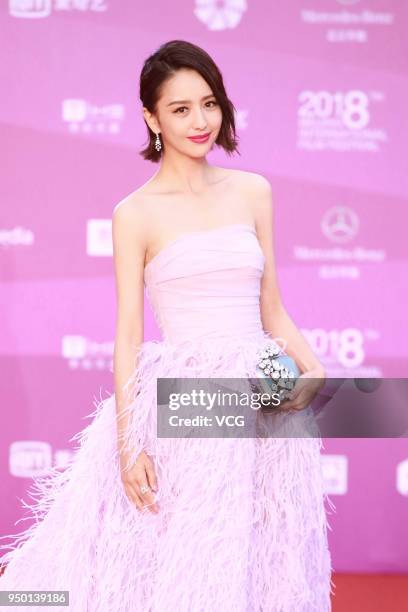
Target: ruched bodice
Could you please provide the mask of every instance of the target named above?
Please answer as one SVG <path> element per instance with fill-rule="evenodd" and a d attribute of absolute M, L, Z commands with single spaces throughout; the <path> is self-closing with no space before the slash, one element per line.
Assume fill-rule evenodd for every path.
<path fill-rule="evenodd" d="M 235 334 L 255 336 L 263 332 L 260 314 L 260 284 L 263 272 L 265 258 L 253 226 L 238 223 L 207 230 L 186 233 L 167 243 L 146 266 L 144 275 L 147 294 L 157 322 L 165 340 L 175 343 L 194 338 L 217 335 Z"/>

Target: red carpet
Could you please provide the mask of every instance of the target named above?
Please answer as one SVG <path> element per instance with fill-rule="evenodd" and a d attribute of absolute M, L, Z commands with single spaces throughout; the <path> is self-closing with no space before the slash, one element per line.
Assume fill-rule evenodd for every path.
<path fill-rule="evenodd" d="M 334 574 L 333 581 L 335 584 L 335 594 L 332 598 L 332 612 L 408 612 L 408 575 L 374 574 Z"/>
<path fill-rule="evenodd" d="M 408 575 L 372 574 L 334 574 L 333 578 L 336 593 L 332 598 L 332 612 L 408 612 Z M 0 575 L 4 569 L 0 565 Z"/>

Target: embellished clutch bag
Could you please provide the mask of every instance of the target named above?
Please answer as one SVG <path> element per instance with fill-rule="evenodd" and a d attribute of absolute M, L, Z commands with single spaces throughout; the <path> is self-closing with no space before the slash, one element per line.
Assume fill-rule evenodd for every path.
<path fill-rule="evenodd" d="M 281 403 L 288 399 L 288 395 L 294 387 L 297 379 L 300 375 L 300 371 L 294 359 L 285 353 L 285 349 L 280 347 L 274 339 L 269 346 L 263 347 L 258 356 L 258 360 L 256 366 L 256 375 L 259 380 L 256 386 L 256 392 L 260 393 L 264 393 L 268 395 L 277 394 Z M 275 408 L 269 403 L 265 403 L 261 402 L 262 408 Z M 253 390 L 255 386 L 251 385 Z"/>

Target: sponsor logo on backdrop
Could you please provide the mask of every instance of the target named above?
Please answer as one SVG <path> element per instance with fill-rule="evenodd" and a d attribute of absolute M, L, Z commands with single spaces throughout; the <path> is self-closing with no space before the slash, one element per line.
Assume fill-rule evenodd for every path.
<path fill-rule="evenodd" d="M 294 245 L 294 259 L 299 262 L 309 262 L 318 265 L 318 276 L 325 280 L 335 279 L 358 280 L 361 275 L 360 264 L 367 264 L 375 265 L 384 263 L 386 259 L 386 251 L 380 248 L 374 249 L 369 249 L 358 244 L 346 245 L 359 237 L 360 221 L 357 213 L 351 208 L 339 205 L 328 209 L 324 214 L 320 222 L 320 226 L 323 236 L 331 243 L 335 243 L 336 246 L 318 247 L 313 248 L 308 245 Z"/>
<path fill-rule="evenodd" d="M 336 206 L 326 211 L 321 221 L 321 228 L 323 233 L 330 241 L 340 243 L 348 242 L 357 235 L 359 224 L 359 220 L 357 214 L 351 209 L 344 206 Z"/>
<path fill-rule="evenodd" d="M 246 0 L 195 0 L 195 8 L 193 12 L 197 19 L 206 25 L 209 30 L 215 31 L 219 31 L 227 29 L 232 29 L 238 26 L 244 13 L 248 9 Z"/>
<path fill-rule="evenodd" d="M 236 128 L 240 130 L 245 130 L 248 126 L 248 110 L 244 109 L 238 109 L 235 115 Z"/>
<path fill-rule="evenodd" d="M 62 338 L 62 356 L 67 362 L 69 368 L 73 370 L 81 369 L 84 370 L 108 370 L 112 371 L 113 367 L 113 361 L 114 341 L 109 341 L 100 343 L 80 335 L 64 335 Z"/>
<path fill-rule="evenodd" d="M 112 223 L 111 219 L 90 219 L 87 221 L 86 236 L 86 252 L 88 256 L 113 256 L 112 231 Z"/>
<path fill-rule="evenodd" d="M 348 327 L 341 329 L 332 328 L 328 330 L 321 328 L 307 329 L 301 328 L 302 332 L 314 352 L 324 366 L 326 371 L 327 376 L 332 378 L 353 376 L 358 377 L 374 377 L 382 375 L 381 369 L 374 365 L 370 366 L 364 364 L 367 352 L 366 345 L 379 340 L 380 334 L 378 330 L 371 328 L 366 328 L 362 329 L 355 327 Z"/>
<path fill-rule="evenodd" d="M 398 492 L 402 495 L 408 496 L 408 459 L 404 460 L 397 465 L 396 476 L 396 488 Z"/>
<path fill-rule="evenodd" d="M 88 11 L 101 12 L 105 12 L 108 8 L 108 4 L 106 0 L 9 0 L 9 14 L 14 17 L 30 19 L 43 18 L 49 17 L 53 11 L 79 11 L 84 12 Z"/>
<path fill-rule="evenodd" d="M 119 103 L 99 106 L 80 98 L 74 99 L 64 99 L 62 102 L 62 121 L 67 124 L 69 132 L 73 133 L 112 134 L 119 134 L 125 113 L 124 105 Z"/>
<path fill-rule="evenodd" d="M 383 103 L 386 95 L 381 91 L 366 91 L 356 89 L 346 91 L 310 90 L 303 90 L 299 93 L 297 114 L 298 120 L 297 149 L 305 151 L 338 151 L 342 152 L 355 151 L 367 153 L 377 153 L 382 151 L 388 139 L 388 132 L 380 126 L 373 125 L 373 106 Z"/>
<path fill-rule="evenodd" d="M 31 229 L 20 227 L 22 226 L 18 226 L 11 229 L 0 229 L 0 247 L 4 247 L 25 246 L 31 246 L 34 242 L 34 234 Z"/>
<path fill-rule="evenodd" d="M 344 5 L 348 6 L 356 4 L 361 1 L 359 0 L 337 0 L 338 3 Z"/>
<path fill-rule="evenodd" d="M 25 440 L 23 441 L 15 441 L 10 445 L 9 452 L 9 471 L 12 476 L 28 478 L 45 475 L 49 468 L 54 467 L 66 468 L 74 456 L 73 451 L 66 449 L 62 449 L 53 451 L 52 446 L 47 442 L 32 440 Z"/>
<path fill-rule="evenodd" d="M 348 458 L 344 455 L 322 454 L 321 457 L 325 492 L 329 495 L 345 495 L 348 491 Z"/>
<path fill-rule="evenodd" d="M 395 16 L 391 11 L 375 11 L 370 8 L 364 8 L 364 3 L 359 0 L 334 0 L 323 11 L 311 8 L 305 8 L 300 10 L 300 18 L 305 26 L 321 26 L 325 40 L 329 43 L 365 43 L 369 42 L 369 33 L 372 34 L 374 26 L 381 27 L 393 25 Z M 366 29 L 369 25 L 370 30 Z"/>
<path fill-rule="evenodd" d="M 321 234 L 330 245 L 315 247 L 298 244 L 294 246 L 294 259 L 298 262 L 316 264 L 319 278 L 326 281 L 342 279 L 347 280 L 358 280 L 361 275 L 360 268 L 362 264 L 376 265 L 385 262 L 387 252 L 383 249 L 368 249 L 356 243 L 359 237 L 361 223 L 358 214 L 352 208 L 344 206 L 335 206 L 326 210 L 320 221 Z M 363 328 L 351 327 L 327 330 L 320 328 L 302 331 L 314 351 L 324 365 L 329 377 L 345 377 L 349 376 L 372 377 L 382 377 L 382 371 L 378 366 L 365 364 L 367 352 L 371 354 L 370 344 L 380 342 L 380 333 L 378 329 L 370 327 Z"/>

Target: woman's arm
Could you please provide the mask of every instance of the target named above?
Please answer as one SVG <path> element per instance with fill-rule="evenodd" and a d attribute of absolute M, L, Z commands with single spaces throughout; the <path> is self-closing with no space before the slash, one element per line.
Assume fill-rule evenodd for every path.
<path fill-rule="evenodd" d="M 267 179 L 261 175 L 256 175 L 255 197 L 251 198 L 255 211 L 255 218 L 258 237 L 265 256 L 265 267 L 261 285 L 261 292 L 260 303 L 262 324 L 265 331 L 269 332 L 275 337 L 283 337 L 287 343 L 286 353 L 294 358 L 302 373 L 313 372 L 316 377 L 324 377 L 324 368 L 315 355 L 303 335 L 298 329 L 283 305 L 280 290 L 278 284 L 276 271 L 273 236 L 274 232 L 273 217 L 273 205 L 271 185 Z"/>
<path fill-rule="evenodd" d="M 129 403 L 123 388 L 131 376 L 136 365 L 136 353 L 144 338 L 144 314 L 143 310 L 144 302 L 143 272 L 146 246 L 145 242 L 145 226 L 140 207 L 135 201 L 126 199 L 118 203 L 113 211 L 112 224 L 112 233 L 117 305 L 116 328 L 114 350 L 114 375 L 116 406 L 118 417 L 118 438 L 123 431 L 127 429 L 129 416 L 124 417 L 122 413 Z"/>
<path fill-rule="evenodd" d="M 127 439 L 125 435 L 129 425 L 130 415 L 125 409 L 130 405 L 132 398 L 124 388 L 137 366 L 137 353 L 144 339 L 144 286 L 143 277 L 146 246 L 146 225 L 140 203 L 128 197 L 119 203 L 114 209 L 112 223 L 113 253 L 114 257 L 117 303 L 117 312 L 114 354 L 114 374 L 117 421 L 117 447 L 119 452 L 121 477 L 125 492 L 129 500 L 135 503 L 139 510 L 148 507 L 151 512 L 158 513 L 158 506 L 155 502 L 153 491 L 157 489 L 157 478 L 153 461 L 144 451 L 140 452 L 133 465 L 130 464 L 132 449 L 122 448 L 122 441 Z M 142 487 L 146 487 L 146 492 L 142 493 Z"/>

